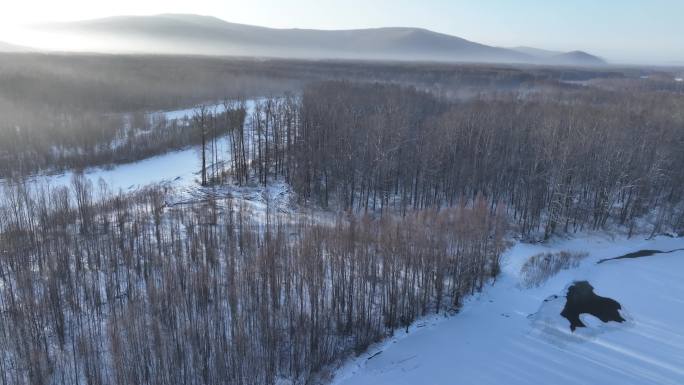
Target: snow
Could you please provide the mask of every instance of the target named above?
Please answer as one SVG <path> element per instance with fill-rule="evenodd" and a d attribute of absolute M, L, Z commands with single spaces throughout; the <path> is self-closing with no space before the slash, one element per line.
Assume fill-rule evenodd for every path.
<path fill-rule="evenodd" d="M 684 78 L 675 78 L 675 81 L 678 82 L 684 82 Z"/>
<path fill-rule="evenodd" d="M 200 106 L 198 106 L 182 109 L 170 111 L 159 111 L 148 114 L 148 118 L 151 123 L 158 119 L 164 118 L 167 121 L 191 119 L 195 114 Z M 226 106 L 222 103 L 209 102 L 204 104 L 208 112 L 216 114 L 220 114 L 226 112 Z M 247 100 L 245 101 L 248 112 L 253 110 L 256 100 Z"/>
<path fill-rule="evenodd" d="M 296 215 L 300 212 L 295 200 L 295 194 L 287 183 L 283 181 L 272 180 L 265 186 L 260 184 L 241 186 L 227 184 L 222 186 L 206 187 L 192 187 L 182 190 L 167 203 L 172 206 L 201 201 L 211 197 L 216 198 L 223 207 L 227 204 L 226 199 L 230 198 L 231 203 L 234 209 L 241 209 L 245 213 L 249 214 L 250 219 L 257 223 L 266 224 L 268 214 L 273 217 L 286 218 L 290 215 Z"/>
<path fill-rule="evenodd" d="M 406 333 L 398 331 L 394 337 L 345 364 L 333 380 L 334 385 L 469 384 L 637 384 L 684 385 L 684 251 L 647 257 L 612 261 L 597 265 L 596 261 L 644 249 L 672 250 L 684 247 L 684 238 L 659 237 L 652 240 L 612 238 L 606 236 L 588 235 L 567 240 L 556 240 L 548 244 L 517 244 L 504 255 L 501 277 L 481 294 L 467 302 L 460 313 L 452 317 L 434 315 L 418 322 Z M 564 306 L 566 289 L 576 280 L 587 280 L 595 289 L 596 294 L 614 299 L 622 305 L 621 314 L 627 321 L 603 323 L 589 314 L 580 316 L 588 327 L 571 332 L 568 321 L 559 315 Z M 563 250 L 590 253 L 578 268 L 562 271 L 538 287 L 526 290 L 521 286 L 520 267 L 530 256 L 543 252 L 556 252 Z"/>
<path fill-rule="evenodd" d="M 84 176 L 96 186 L 100 179 L 104 180 L 112 191 L 132 191 L 147 185 L 159 183 L 172 184 L 176 186 L 185 186 L 195 184 L 198 170 L 200 170 L 200 159 L 196 147 L 184 150 L 177 151 L 131 163 L 119 165 L 109 168 L 95 168 L 86 170 Z M 39 182 L 44 181 L 54 187 L 70 185 L 74 172 L 69 171 L 64 174 L 33 177 L 34 181 Z"/>
<path fill-rule="evenodd" d="M 197 185 L 198 176 L 201 169 L 201 161 L 199 153 L 199 145 L 181 150 L 175 151 L 134 162 L 105 168 L 90 168 L 84 171 L 84 176 L 96 186 L 101 179 L 107 183 L 109 188 L 115 192 L 121 191 L 125 192 L 132 191 L 151 184 L 163 184 L 182 189 Z M 70 171 L 55 175 L 42 175 L 31 177 L 31 181 L 48 183 L 51 187 L 66 186 L 70 185 L 74 172 Z M 169 121 L 192 117 L 196 107 L 174 111 L 158 112 L 151 113 L 150 116 L 163 116 Z M 226 155 L 230 148 L 227 136 L 217 140 L 217 153 Z M 208 105 L 211 112 L 220 113 L 226 111 L 222 104 Z M 248 99 L 247 104 L 248 115 L 253 111 L 256 101 Z"/>

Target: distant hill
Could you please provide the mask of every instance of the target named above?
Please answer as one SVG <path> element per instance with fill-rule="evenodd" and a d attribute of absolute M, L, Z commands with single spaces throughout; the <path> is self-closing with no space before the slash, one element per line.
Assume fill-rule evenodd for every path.
<path fill-rule="evenodd" d="M 599 57 L 595 56 L 583 51 L 574 51 L 565 53 L 558 51 L 554 51 L 522 46 L 523 47 L 515 47 L 511 49 L 537 58 L 540 63 L 547 64 L 581 66 L 600 66 L 608 64 L 605 60 Z"/>
<path fill-rule="evenodd" d="M 563 54 L 563 52 L 540 49 L 532 47 L 521 46 L 517 47 L 510 48 L 510 49 L 538 58 L 546 58 L 558 55 Z"/>
<path fill-rule="evenodd" d="M 27 52 L 34 51 L 30 48 L 26 47 L 12 44 L 0 41 L 0 52 Z"/>
<path fill-rule="evenodd" d="M 69 34 L 82 38 L 82 44 L 77 47 L 81 51 L 243 56 L 322 59 L 347 59 L 470 62 L 527 63 L 541 62 L 538 56 L 512 49 L 488 46 L 453 36 L 439 33 L 424 29 L 404 27 L 344 30 L 277 29 L 231 23 L 213 17 L 177 14 L 165 14 L 153 16 L 122 16 L 77 22 L 44 24 L 37 27 L 45 32 Z M 563 60 L 560 54 L 555 61 Z"/>
<path fill-rule="evenodd" d="M 599 66 L 607 64 L 605 60 L 601 58 L 582 51 L 573 51 L 570 52 L 552 56 L 548 58 L 550 64 L 570 65 L 579 66 Z"/>

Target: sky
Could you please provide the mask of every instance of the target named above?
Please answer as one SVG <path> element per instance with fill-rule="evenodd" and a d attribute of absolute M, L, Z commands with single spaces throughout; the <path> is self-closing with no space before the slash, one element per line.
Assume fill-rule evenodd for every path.
<path fill-rule="evenodd" d="M 495 46 L 528 46 L 565 51 L 579 49 L 619 62 L 684 62 L 684 0 L 343 0 L 119 0 L 111 1 L 89 0 L 52 0 L 30 1 L 2 0 L 0 7 L 0 42 L 26 43 L 16 31 L 16 26 L 49 21 L 71 21 L 119 15 L 149 15 L 163 13 L 189 13 L 213 16 L 233 22 L 281 28 L 341 29 L 392 26 L 421 27 Z"/>

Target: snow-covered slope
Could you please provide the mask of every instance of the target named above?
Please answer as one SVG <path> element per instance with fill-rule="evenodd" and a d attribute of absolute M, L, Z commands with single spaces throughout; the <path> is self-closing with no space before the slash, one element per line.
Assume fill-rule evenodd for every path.
<path fill-rule="evenodd" d="M 337 385 L 400 385 L 475 384 L 480 385 L 561 384 L 684 385 L 684 251 L 635 259 L 625 259 L 596 264 L 601 258 L 609 258 L 644 249 L 671 250 L 684 247 L 684 239 L 662 237 L 647 241 L 643 239 L 612 239 L 592 236 L 567 240 L 559 240 L 547 245 L 516 244 L 505 256 L 502 276 L 483 293 L 466 304 L 460 313 L 452 317 L 434 316 L 417 323 L 408 333 L 398 332 L 393 338 L 345 365 L 332 382 Z M 587 280 L 594 288 L 597 295 L 614 299 L 622 305 L 621 314 L 627 321 L 603 323 L 589 314 L 580 317 L 588 327 L 571 332 L 569 321 L 560 316 L 568 286 L 578 280 Z M 542 251 L 585 251 L 590 254 L 577 269 L 563 271 L 537 288 L 525 289 L 520 286 L 520 268 L 527 258 Z M 552 294 L 561 296 L 554 300 Z"/>

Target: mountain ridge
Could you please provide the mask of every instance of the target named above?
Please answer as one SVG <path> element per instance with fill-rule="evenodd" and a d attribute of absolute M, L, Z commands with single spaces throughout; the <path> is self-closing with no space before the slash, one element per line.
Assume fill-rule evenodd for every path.
<path fill-rule="evenodd" d="M 87 51 L 101 51 L 176 54 L 195 54 L 229 56 L 246 56 L 315 59 L 345 59 L 468 62 L 521 63 L 544 64 L 545 58 L 512 49 L 486 45 L 458 37 L 421 28 L 403 27 L 383 27 L 377 28 L 324 30 L 291 28 L 273 28 L 228 22 L 212 16 L 181 14 L 162 14 L 153 16 L 118 16 L 73 22 L 43 24 L 38 26 L 40 30 L 62 33 L 95 36 L 94 41 L 82 47 Z M 103 36 L 109 46 L 102 45 Z M 562 55 L 553 64 L 563 61 Z M 598 61 L 588 62 L 592 65 L 599 65 Z"/>
<path fill-rule="evenodd" d="M 31 48 L 2 41 L 0 41 L 0 52 L 6 53 L 23 52 L 30 52 L 34 50 Z"/>

